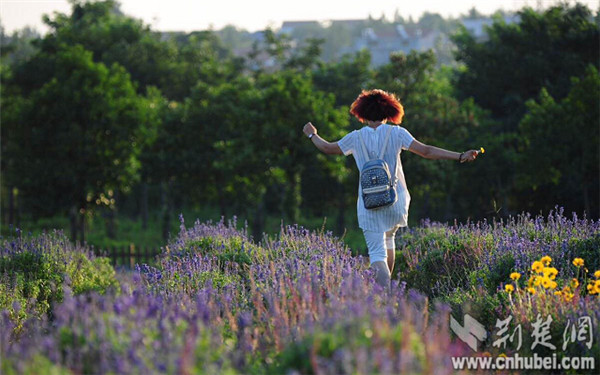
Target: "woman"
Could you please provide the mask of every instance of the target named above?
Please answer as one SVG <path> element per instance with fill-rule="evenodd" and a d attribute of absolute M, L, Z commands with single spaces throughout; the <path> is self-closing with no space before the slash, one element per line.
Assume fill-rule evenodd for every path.
<path fill-rule="evenodd" d="M 316 127 L 309 122 L 304 126 L 303 131 L 318 149 L 327 154 L 353 155 L 359 170 L 370 159 L 378 157 L 379 151 L 387 144 L 383 158 L 390 168 L 392 179 L 396 180 L 396 202 L 389 206 L 375 210 L 364 207 L 360 184 L 357 205 L 358 222 L 366 241 L 371 266 L 376 272 L 377 283 L 388 289 L 395 259 L 395 234 L 398 229 L 407 225 L 408 212 L 410 197 L 405 181 L 400 158 L 401 150 L 408 150 L 426 159 L 442 159 L 455 160 L 461 163 L 474 161 L 478 155 L 478 150 L 472 150 L 461 153 L 446 150 L 424 144 L 415 139 L 407 130 L 399 126 L 392 126 L 385 123 L 401 124 L 404 113 L 403 107 L 393 94 L 377 89 L 368 91 L 363 91 L 351 105 L 350 113 L 367 126 L 349 133 L 337 142 L 329 142 L 318 136 Z"/>

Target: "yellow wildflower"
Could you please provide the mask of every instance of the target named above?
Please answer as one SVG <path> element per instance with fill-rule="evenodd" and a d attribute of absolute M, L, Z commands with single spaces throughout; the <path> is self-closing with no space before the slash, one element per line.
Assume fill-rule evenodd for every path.
<path fill-rule="evenodd" d="M 552 282 L 549 278 L 545 277 L 543 277 L 541 282 L 542 286 L 546 289 L 550 288 L 551 282 Z"/>
<path fill-rule="evenodd" d="M 528 280 L 528 286 L 530 287 L 539 286 L 542 278 L 539 276 L 531 276 Z"/>
<path fill-rule="evenodd" d="M 534 261 L 531 268 L 534 272 L 539 273 L 543 272 L 543 270 L 544 266 L 542 262 L 538 261 Z"/>
<path fill-rule="evenodd" d="M 558 274 L 558 270 L 556 268 L 552 267 L 544 267 L 542 273 L 543 271 L 544 276 L 549 278 L 550 280 L 554 280 L 557 274 Z"/>
<path fill-rule="evenodd" d="M 587 285 L 587 290 L 591 295 L 596 294 L 595 287 L 594 289 L 594 285 L 595 284 L 591 283 Z"/>
<path fill-rule="evenodd" d="M 531 294 L 535 294 L 536 292 L 535 288 L 529 287 L 528 289 L 527 287 L 527 291 Z"/>
<path fill-rule="evenodd" d="M 513 285 L 509 284 L 506 284 L 505 286 L 505 290 L 509 293 L 513 292 L 514 290 L 514 289 Z"/>
<path fill-rule="evenodd" d="M 548 266 L 552 260 L 553 259 L 549 256 L 543 256 L 540 261 L 546 266 Z"/>
<path fill-rule="evenodd" d="M 595 272 L 594 275 L 595 278 L 600 279 L 600 270 L 599 270 Z"/>
<path fill-rule="evenodd" d="M 600 294 L 600 280 L 596 280 L 594 284 L 594 291 L 599 294 Z"/>
<path fill-rule="evenodd" d="M 584 260 L 581 258 L 575 258 L 573 261 L 573 265 L 577 267 L 580 267 L 584 265 Z"/>
<path fill-rule="evenodd" d="M 521 274 L 517 272 L 514 272 L 510 274 L 510 277 L 511 279 L 516 281 L 517 280 L 521 277 Z"/>
<path fill-rule="evenodd" d="M 572 284 L 573 288 L 577 288 L 580 285 L 578 280 L 575 278 L 574 277 L 571 281 L 571 286 Z"/>
<path fill-rule="evenodd" d="M 550 289 L 554 289 L 556 288 L 558 284 L 555 281 L 551 280 L 550 285 Z"/>
<path fill-rule="evenodd" d="M 573 293 L 565 293 L 564 296 L 565 301 L 569 302 L 570 301 L 573 299 L 574 295 Z"/>
<path fill-rule="evenodd" d="M 563 294 L 562 293 L 561 291 L 555 291 L 554 294 L 555 295 L 559 296 Z"/>

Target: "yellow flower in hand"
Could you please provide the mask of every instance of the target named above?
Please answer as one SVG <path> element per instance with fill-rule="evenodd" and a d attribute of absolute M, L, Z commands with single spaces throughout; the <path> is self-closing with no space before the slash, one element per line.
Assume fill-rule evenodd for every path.
<path fill-rule="evenodd" d="M 521 274 L 517 272 L 514 272 L 510 274 L 510 277 L 511 279 L 516 281 L 517 280 L 520 278 Z"/>
<path fill-rule="evenodd" d="M 480 153 L 485 153 L 485 149 L 482 147 L 480 147 Z"/>
<path fill-rule="evenodd" d="M 531 267 L 534 272 L 539 273 L 543 272 L 544 266 L 542 262 L 538 261 L 534 261 Z"/>
<path fill-rule="evenodd" d="M 513 285 L 509 284 L 508 284 L 506 285 L 505 286 L 505 290 L 509 293 L 513 292 L 514 290 L 514 289 Z"/>
<path fill-rule="evenodd" d="M 573 265 L 577 267 L 580 267 L 584 265 L 584 260 L 581 258 L 575 258 L 573 261 Z"/>

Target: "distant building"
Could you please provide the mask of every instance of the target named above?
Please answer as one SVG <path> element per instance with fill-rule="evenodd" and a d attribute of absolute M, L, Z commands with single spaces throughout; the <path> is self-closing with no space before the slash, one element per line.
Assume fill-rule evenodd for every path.
<path fill-rule="evenodd" d="M 490 27 L 495 21 L 491 18 L 477 18 L 473 19 L 462 19 L 461 22 L 470 33 L 474 36 L 476 40 L 485 40 L 487 37 L 486 28 Z M 502 18 L 506 24 L 520 23 L 520 15 L 507 15 Z"/>
<path fill-rule="evenodd" d="M 386 31 L 377 31 L 372 28 L 365 28 L 362 33 L 361 37 L 356 40 L 354 46 L 354 51 L 365 49 L 370 50 L 372 66 L 376 67 L 388 63 L 390 54 L 396 52 L 403 52 L 407 54 L 412 50 L 420 51 L 424 51 L 435 48 L 437 42 L 445 42 L 448 40 L 447 36 L 438 31 L 434 31 L 430 30 L 426 31 L 418 29 L 409 31 L 402 25 L 395 25 L 395 27 Z"/>
<path fill-rule="evenodd" d="M 279 33 L 284 34 L 292 34 L 293 31 L 298 28 L 316 27 L 320 27 L 322 25 L 317 21 L 284 21 L 279 31 Z"/>
<path fill-rule="evenodd" d="M 316 21 L 287 21 L 283 22 L 278 34 L 284 34 L 293 35 L 295 31 L 310 29 L 337 27 L 351 31 L 353 40 L 351 44 L 339 48 L 335 55 L 352 54 L 364 49 L 368 50 L 371 55 L 371 67 L 377 67 L 388 63 L 390 54 L 397 52 L 409 53 L 414 50 L 421 52 L 433 49 L 441 58 L 444 63 L 452 63 L 452 44 L 448 34 L 438 30 L 430 30 L 414 28 L 406 28 L 403 24 L 388 25 L 384 28 L 368 27 L 368 19 L 348 19 L 346 20 L 331 20 L 322 22 Z M 480 18 L 460 19 L 459 22 L 479 41 L 485 40 L 487 36 L 487 28 L 493 25 L 495 19 L 486 17 Z M 506 24 L 519 23 L 521 18 L 517 15 L 507 15 L 502 18 Z M 269 60 L 266 56 L 256 57 L 264 67 L 274 66 L 274 62 Z M 294 49 L 297 41 L 293 40 L 289 43 Z M 255 39 L 260 40 L 262 34 L 256 34 Z M 244 51 L 235 51 L 237 55 L 243 55 Z"/>
<path fill-rule="evenodd" d="M 344 26 L 350 28 L 350 29 L 358 27 L 362 27 L 366 24 L 367 20 L 363 19 L 348 19 L 346 20 L 331 20 L 326 22 L 325 25 L 328 26 Z"/>

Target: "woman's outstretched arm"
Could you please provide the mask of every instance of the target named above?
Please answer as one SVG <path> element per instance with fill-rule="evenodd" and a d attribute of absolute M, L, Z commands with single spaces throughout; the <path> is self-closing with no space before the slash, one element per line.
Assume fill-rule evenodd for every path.
<path fill-rule="evenodd" d="M 317 129 L 309 122 L 302 128 L 305 135 L 309 136 L 314 145 L 322 152 L 326 154 L 337 154 L 341 155 L 343 153 L 339 146 L 336 142 L 329 142 L 320 137 L 317 133 Z"/>
<path fill-rule="evenodd" d="M 473 162 L 477 157 L 480 151 L 474 150 L 470 150 L 462 153 L 451 151 L 428 145 L 424 144 L 414 139 L 408 149 L 410 151 L 422 157 L 429 159 L 439 159 L 456 160 L 462 162 Z"/>

